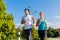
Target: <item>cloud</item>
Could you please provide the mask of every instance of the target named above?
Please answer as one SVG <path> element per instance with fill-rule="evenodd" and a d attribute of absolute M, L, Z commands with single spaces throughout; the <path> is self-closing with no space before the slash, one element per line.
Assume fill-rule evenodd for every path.
<path fill-rule="evenodd" d="M 48 22 L 48 26 L 49 25 L 51 26 L 55 24 L 51 22 Z"/>
<path fill-rule="evenodd" d="M 54 22 L 56 23 L 50 22 L 48 22 L 49 27 L 51 27 L 55 29 L 58 28 L 60 28 L 60 22 Z"/>
<path fill-rule="evenodd" d="M 16 23 L 16 28 L 20 26 L 21 24 L 20 23 Z"/>
<path fill-rule="evenodd" d="M 48 22 L 48 28 L 51 27 L 55 29 L 58 28 L 60 28 L 60 22 Z M 24 26 L 19 23 L 17 23 L 16 25 L 16 29 L 17 27 L 21 27 Z"/>
<path fill-rule="evenodd" d="M 54 18 L 60 19 L 60 16 L 55 16 Z"/>

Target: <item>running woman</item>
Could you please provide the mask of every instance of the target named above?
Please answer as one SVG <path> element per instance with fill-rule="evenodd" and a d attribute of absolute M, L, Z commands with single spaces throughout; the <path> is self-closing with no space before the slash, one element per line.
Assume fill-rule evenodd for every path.
<path fill-rule="evenodd" d="M 47 31 L 46 31 L 48 24 L 47 26 L 47 22 L 45 18 L 44 17 L 44 13 L 42 12 L 40 12 L 39 16 L 40 14 L 40 17 L 37 21 L 36 26 L 38 26 L 38 33 L 40 40 L 46 40 L 47 35 Z"/>

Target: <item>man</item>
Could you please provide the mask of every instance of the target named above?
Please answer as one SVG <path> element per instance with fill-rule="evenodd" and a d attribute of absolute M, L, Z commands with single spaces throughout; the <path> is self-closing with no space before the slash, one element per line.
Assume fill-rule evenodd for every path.
<path fill-rule="evenodd" d="M 29 40 L 29 36 L 30 36 L 32 30 L 32 26 L 34 22 L 34 18 L 30 15 L 30 10 L 28 9 L 23 10 L 25 11 L 25 16 L 23 17 L 22 18 L 21 24 L 24 24 L 24 30 L 26 37 L 27 40 Z"/>

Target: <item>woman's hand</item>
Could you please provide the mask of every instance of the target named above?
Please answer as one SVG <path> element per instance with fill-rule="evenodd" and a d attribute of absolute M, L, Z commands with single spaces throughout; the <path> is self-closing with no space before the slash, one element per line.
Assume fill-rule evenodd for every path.
<path fill-rule="evenodd" d="M 39 23 L 40 22 L 36 21 L 36 27 L 39 26 Z"/>

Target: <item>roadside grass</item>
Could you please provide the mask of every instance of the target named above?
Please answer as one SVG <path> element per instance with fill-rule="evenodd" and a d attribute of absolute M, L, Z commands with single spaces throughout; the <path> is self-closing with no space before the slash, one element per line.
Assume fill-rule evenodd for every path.
<path fill-rule="evenodd" d="M 13 40 L 18 40 L 18 38 L 13 38 L 15 39 L 10 39 Z M 36 39 L 32 39 L 35 40 L 39 40 L 39 38 L 34 38 Z M 27 39 L 21 38 L 21 40 L 25 40 Z M 49 38 L 45 39 L 48 40 L 49 40 Z"/>

